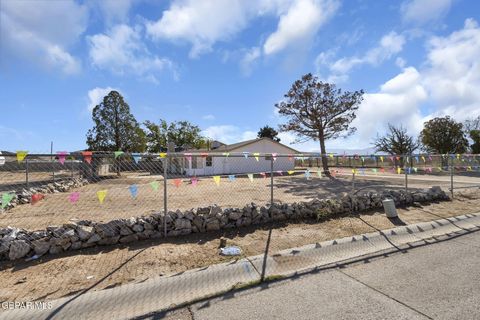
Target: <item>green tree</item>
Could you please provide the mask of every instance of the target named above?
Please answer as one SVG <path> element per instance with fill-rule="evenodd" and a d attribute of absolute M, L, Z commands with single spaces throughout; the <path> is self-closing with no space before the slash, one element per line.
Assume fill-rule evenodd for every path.
<path fill-rule="evenodd" d="M 385 152 L 392 155 L 410 155 L 420 147 L 420 143 L 412 136 L 408 135 L 407 130 L 401 125 L 397 127 L 389 123 L 388 126 L 388 131 L 385 135 L 381 136 L 378 135 L 373 143 L 374 147 L 377 152 Z M 400 161 L 400 166 L 403 166 L 403 157 Z"/>
<path fill-rule="evenodd" d="M 419 139 L 421 142 L 425 151 L 434 153 L 443 154 L 464 153 L 467 149 L 468 143 L 463 130 L 463 125 L 457 122 L 448 116 L 440 117 L 434 118 L 424 123 L 424 129 L 421 131 Z"/>
<path fill-rule="evenodd" d="M 470 139 L 474 142 L 470 145 L 471 151 L 474 154 L 480 154 L 480 130 L 471 130 L 469 133 Z"/>
<path fill-rule="evenodd" d="M 168 123 L 167 121 L 161 119 L 158 124 L 148 121 L 143 122 L 147 132 L 146 131 L 147 148 L 149 152 L 158 152 L 167 150 L 168 143 L 173 143 L 175 147 L 178 147 L 183 149 L 194 148 L 200 148 L 206 145 L 206 139 L 200 135 L 201 129 L 197 126 L 187 121 L 180 121 Z"/>
<path fill-rule="evenodd" d="M 134 117 L 130 112 L 130 107 L 124 100 L 120 93 L 116 91 L 111 91 L 108 95 L 104 97 L 102 102 L 93 109 L 92 114 L 92 118 L 95 126 L 87 132 L 87 144 L 90 150 L 109 151 L 115 151 L 120 150 L 128 152 L 144 152 L 146 147 L 145 138 L 145 134 Z"/>
<path fill-rule="evenodd" d="M 280 138 L 278 138 L 278 132 L 273 128 L 267 125 L 259 129 L 257 136 L 258 138 L 262 138 L 264 137 L 269 138 L 277 142 L 280 142 Z"/>
<path fill-rule="evenodd" d="M 352 92 L 347 91 L 343 92 L 333 84 L 322 82 L 316 77 L 309 73 L 305 75 L 299 80 L 295 81 L 289 91 L 284 95 L 285 100 L 275 105 L 280 115 L 287 117 L 287 123 L 280 125 L 280 131 L 293 131 L 297 137 L 296 141 L 299 142 L 310 140 L 319 141 L 322 155 L 322 165 L 325 172 L 329 175 L 326 153 L 325 141 L 331 139 L 348 136 L 354 132 L 357 128 L 351 126 L 351 122 L 356 118 L 356 113 L 363 98 L 363 90 Z"/>

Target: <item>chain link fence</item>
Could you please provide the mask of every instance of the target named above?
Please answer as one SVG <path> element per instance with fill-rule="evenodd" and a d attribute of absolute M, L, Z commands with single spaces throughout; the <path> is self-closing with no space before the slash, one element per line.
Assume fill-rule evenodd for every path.
<path fill-rule="evenodd" d="M 391 227 L 393 223 L 386 219 L 380 220 L 374 214 L 358 215 L 340 215 L 339 219 L 322 219 L 317 211 L 315 219 L 292 218 L 289 222 L 275 218 L 272 208 L 289 208 L 294 204 L 316 201 L 320 199 L 369 193 L 369 197 L 384 190 L 413 191 L 439 185 L 455 199 L 459 190 L 472 190 L 477 193 L 480 186 L 480 155 L 465 154 L 445 155 L 353 155 L 285 154 L 246 152 L 235 153 L 205 152 L 144 154 L 117 152 L 88 152 L 41 154 L 16 153 L 0 155 L 0 193 L 1 197 L 0 224 L 2 243 L 13 237 L 14 242 L 23 241 L 36 250 L 16 262 L 0 262 L 1 301 L 51 301 L 72 294 L 76 297 L 97 290 L 118 287 L 111 291 L 112 299 L 119 299 L 115 292 L 125 296 L 133 289 L 130 285 L 224 262 L 232 264 L 232 259 L 257 256 L 250 264 L 238 264 L 239 269 L 229 276 L 227 283 L 248 282 L 272 273 L 266 261 L 285 262 L 291 269 L 299 262 L 284 254 L 285 249 L 296 253 L 294 248 Z M 167 277 L 165 283 L 171 281 L 170 287 L 152 287 L 150 292 L 184 301 L 196 290 L 206 295 L 224 288 L 214 270 L 210 278 L 201 278 L 176 286 L 173 278 Z M 109 310 L 120 317 L 127 306 L 138 315 L 165 304 L 145 306 L 139 299 L 150 300 L 149 292 L 144 292 L 121 308 Z M 218 255 L 218 247 L 239 246 L 242 254 L 232 257 Z M 223 212 L 229 216 L 220 229 L 208 219 Z M 50 255 L 35 254 L 49 232 L 53 234 L 45 246 Z M 411 222 L 438 218 L 432 213 L 422 213 L 426 216 L 412 218 Z M 0 253 L 7 258 L 12 250 L 10 245 Z M 103 239 L 90 242 L 93 234 L 99 234 Z M 195 220 L 198 215 L 206 216 L 199 225 Z M 329 172 L 323 170 L 322 161 L 327 161 Z M 116 244 L 101 247 L 94 244 Z M 293 206 L 293 216 L 298 207 Z M 70 249 L 82 249 L 75 253 Z M 476 202 L 465 204 L 466 208 Z"/>

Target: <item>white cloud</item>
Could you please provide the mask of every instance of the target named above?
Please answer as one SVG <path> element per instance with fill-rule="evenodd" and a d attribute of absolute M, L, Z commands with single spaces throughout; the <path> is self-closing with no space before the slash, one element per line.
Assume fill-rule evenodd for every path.
<path fill-rule="evenodd" d="M 261 49 L 258 47 L 253 47 L 247 51 L 241 60 L 240 64 L 242 72 L 245 75 L 250 75 L 252 71 L 253 66 L 257 60 L 261 57 Z"/>
<path fill-rule="evenodd" d="M 131 8 L 133 4 L 134 0 L 102 0 L 100 1 L 95 1 L 94 4 L 99 6 L 101 10 L 103 17 L 107 24 L 111 24 L 115 22 L 124 22 L 128 20 L 128 15 Z"/>
<path fill-rule="evenodd" d="M 1 51 L 13 59 L 27 59 L 46 68 L 56 68 L 67 74 L 76 73 L 81 69 L 79 60 L 66 50 L 76 42 L 87 27 L 88 17 L 87 7 L 79 4 L 72 0 L 59 1 L 52 5 L 51 1 L 17 1 L 7 0 L 2 2 L 2 9 L 0 13 L 0 20 L 2 24 L 0 31 L 0 36 L 2 40 Z"/>
<path fill-rule="evenodd" d="M 88 103 L 87 108 L 89 112 L 90 113 L 91 113 L 95 106 L 102 102 L 103 98 L 109 93 L 114 90 L 120 92 L 120 90 L 114 88 L 108 87 L 103 88 L 97 87 L 88 91 Z"/>
<path fill-rule="evenodd" d="M 311 40 L 321 26 L 333 16 L 339 5 L 338 1 L 328 0 L 323 1 L 315 0 L 298 0 L 293 2 L 289 10 L 280 17 L 278 24 L 277 30 L 268 37 L 263 46 L 263 50 L 264 54 L 269 55 L 274 54 L 284 49 L 288 46 L 297 44 L 300 42 Z"/>
<path fill-rule="evenodd" d="M 164 11 L 159 20 L 146 22 L 147 32 L 152 38 L 159 40 L 163 39 L 191 43 L 190 57 L 197 57 L 201 54 L 210 52 L 215 43 L 229 40 L 246 28 L 252 19 L 266 15 L 272 15 L 280 18 L 276 31 L 269 35 L 263 47 L 263 53 L 268 54 L 276 53 L 290 46 L 296 46 L 298 42 L 310 39 L 318 30 L 333 14 L 338 6 L 338 0 L 263 0 L 255 1 L 233 0 L 206 0 L 202 1 L 188 0 L 174 0 L 168 10 Z M 259 53 L 254 53 L 257 57 Z"/>
<path fill-rule="evenodd" d="M 147 31 L 153 38 L 157 39 L 180 40 L 189 42 L 193 45 L 189 55 L 195 57 L 202 53 L 209 52 L 212 46 L 215 42 L 227 39 L 246 27 L 248 18 L 249 4 L 243 1 L 237 0 L 210 0 L 200 1 L 190 0 L 178 1 L 172 3 L 169 9 L 163 12 L 162 16 L 158 21 L 147 23 Z"/>
<path fill-rule="evenodd" d="M 403 3 L 401 7 L 401 11 L 402 19 L 406 22 L 417 24 L 419 25 L 438 20 L 446 15 L 450 9 L 452 4 L 453 0 L 408 0 Z"/>
<path fill-rule="evenodd" d="M 428 44 L 428 53 L 427 64 L 428 68 L 423 72 L 425 85 L 427 86 L 436 107 L 435 114 L 449 114 L 460 120 L 471 117 L 480 115 L 480 92 L 478 89 L 480 86 L 480 63 L 478 57 L 480 57 L 480 28 L 475 20 L 466 18 L 464 28 L 451 34 L 446 37 L 435 37 L 430 40 Z"/>
<path fill-rule="evenodd" d="M 405 67 L 406 63 L 405 59 L 404 59 L 401 57 L 397 57 L 395 61 L 395 63 L 398 67 L 403 68 Z"/>
<path fill-rule="evenodd" d="M 348 80 L 348 74 L 354 67 L 365 64 L 376 66 L 391 58 L 395 55 L 402 51 L 405 41 L 405 37 L 402 35 L 392 31 L 381 38 L 377 46 L 369 50 L 362 56 L 345 57 L 334 61 L 334 51 L 323 52 L 318 55 L 315 62 L 317 73 L 322 74 L 323 69 L 327 68 L 329 75 L 327 81 L 341 82 Z"/>
<path fill-rule="evenodd" d="M 224 143 L 229 144 L 235 143 L 256 138 L 257 133 L 249 130 L 245 130 L 237 126 L 231 125 L 219 125 L 213 126 L 208 127 L 202 131 L 202 135 L 211 139 L 217 140 Z"/>
<path fill-rule="evenodd" d="M 173 63 L 169 59 L 157 56 L 150 53 L 142 40 L 141 30 L 138 26 L 134 28 L 124 24 L 113 26 L 107 33 L 97 34 L 87 38 L 90 47 L 89 54 L 93 65 L 102 69 L 107 69 L 116 74 L 134 74 L 140 76 L 149 81 L 157 82 L 156 74 L 166 69 L 173 71 L 175 77 L 177 76 Z"/>
<path fill-rule="evenodd" d="M 215 120 L 215 116 L 211 114 L 208 114 L 201 117 L 203 118 L 201 119 L 209 121 L 214 120 Z"/>

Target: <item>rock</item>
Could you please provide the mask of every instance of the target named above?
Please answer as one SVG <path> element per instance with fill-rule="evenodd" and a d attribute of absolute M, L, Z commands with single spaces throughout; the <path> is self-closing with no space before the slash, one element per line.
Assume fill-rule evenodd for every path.
<path fill-rule="evenodd" d="M 143 231 L 144 229 L 144 227 L 143 226 L 139 224 L 136 224 L 132 226 L 132 230 L 137 233 L 139 233 Z"/>
<path fill-rule="evenodd" d="M 209 231 L 215 231 L 220 230 L 220 224 L 219 220 L 215 219 L 213 220 L 207 221 L 206 226 L 206 230 Z"/>
<path fill-rule="evenodd" d="M 48 252 L 50 248 L 51 245 L 49 240 L 48 238 L 44 238 L 42 239 L 36 240 L 31 243 L 33 247 L 34 251 L 36 255 L 40 256 Z"/>
<path fill-rule="evenodd" d="M 78 235 L 79 239 L 83 241 L 88 239 L 92 236 L 94 232 L 94 228 L 89 226 L 79 225 L 76 230 Z"/>
<path fill-rule="evenodd" d="M 204 232 L 206 231 L 205 222 L 204 218 L 201 216 L 196 216 L 193 220 L 194 227 L 195 226 L 198 230 L 198 231 L 203 233 Z"/>
<path fill-rule="evenodd" d="M 135 234 L 129 234 L 131 235 L 127 235 L 120 238 L 119 242 L 122 243 L 127 243 L 131 242 L 136 241 L 138 240 L 138 236 Z"/>
<path fill-rule="evenodd" d="M 8 242 L 0 241 L 0 255 L 9 251 L 10 246 L 10 242 Z"/>
<path fill-rule="evenodd" d="M 95 233 L 95 234 L 92 235 L 87 241 L 87 243 L 95 243 L 101 240 L 102 239 L 99 235 Z"/>
<path fill-rule="evenodd" d="M 125 236 L 133 234 L 133 231 L 129 228 L 126 226 L 124 226 L 124 227 L 120 229 L 120 234 L 121 236 Z"/>
<path fill-rule="evenodd" d="M 215 205 L 211 207 L 210 210 L 209 214 L 210 216 L 214 216 L 222 213 L 222 211 L 221 207 L 220 207 L 216 205 Z"/>
<path fill-rule="evenodd" d="M 228 214 L 228 218 L 231 220 L 237 220 L 241 218 L 243 214 L 243 212 L 239 210 L 235 210 L 233 211 Z"/>
<path fill-rule="evenodd" d="M 96 224 L 94 228 L 96 232 L 97 233 L 103 238 L 107 238 L 115 236 L 119 233 L 117 227 L 113 221 L 105 224 Z"/>
<path fill-rule="evenodd" d="M 181 219 L 176 219 L 175 222 L 175 228 L 176 230 L 187 229 L 191 229 L 191 221 L 187 219 L 183 218 Z"/>
<path fill-rule="evenodd" d="M 110 245 L 115 244 L 119 241 L 120 237 L 120 235 L 112 237 L 104 238 L 98 241 L 98 244 L 101 245 Z"/>
<path fill-rule="evenodd" d="M 10 243 L 9 258 L 11 260 L 15 260 L 23 257 L 28 254 L 31 248 L 27 241 L 23 240 L 14 240 Z"/>
<path fill-rule="evenodd" d="M 49 250 L 49 254 L 57 254 L 62 252 L 63 250 L 64 249 L 60 246 L 54 245 L 55 246 L 51 246 Z"/>
<path fill-rule="evenodd" d="M 70 249 L 73 250 L 77 250 L 81 248 L 82 246 L 82 242 L 80 241 L 75 241 L 77 242 L 73 242 L 71 245 Z"/>
<path fill-rule="evenodd" d="M 145 222 L 143 225 L 145 230 L 154 230 L 154 226 L 150 223 L 149 222 Z"/>

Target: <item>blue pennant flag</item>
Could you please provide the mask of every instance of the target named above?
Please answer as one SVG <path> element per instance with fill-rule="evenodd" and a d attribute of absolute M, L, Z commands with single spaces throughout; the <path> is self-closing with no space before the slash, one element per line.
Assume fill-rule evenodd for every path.
<path fill-rule="evenodd" d="M 235 175 L 229 175 L 228 177 L 229 181 L 233 182 L 233 180 L 234 182 L 236 178 Z"/>
<path fill-rule="evenodd" d="M 134 185 L 129 186 L 129 188 L 132 198 L 136 198 L 138 194 L 138 189 L 137 185 L 133 184 Z"/>

